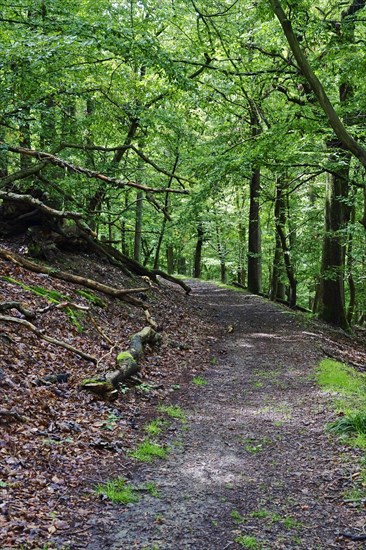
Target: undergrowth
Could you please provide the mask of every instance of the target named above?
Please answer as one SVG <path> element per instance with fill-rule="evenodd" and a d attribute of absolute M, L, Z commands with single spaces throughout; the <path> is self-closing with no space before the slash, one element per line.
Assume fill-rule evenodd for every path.
<path fill-rule="evenodd" d="M 354 368 L 336 361 L 329 359 L 324 359 L 320 364 L 317 373 L 317 379 L 319 384 L 326 390 L 333 394 L 333 403 L 339 418 L 327 426 L 329 432 L 339 437 L 342 442 L 354 448 L 366 449 L 366 378 L 365 374 L 357 372 Z M 359 480 L 355 479 L 354 484 L 350 490 L 344 495 L 348 500 L 361 501 L 366 497 L 366 493 L 364 480 L 366 479 L 366 468 L 361 459 L 359 465 L 360 469 L 359 474 Z"/>

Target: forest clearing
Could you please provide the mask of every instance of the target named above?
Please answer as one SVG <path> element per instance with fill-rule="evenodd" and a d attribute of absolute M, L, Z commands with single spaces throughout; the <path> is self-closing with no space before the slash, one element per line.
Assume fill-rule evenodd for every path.
<path fill-rule="evenodd" d="M 0 549 L 41 550 L 91 549 L 194 550 L 362 548 L 365 544 L 366 460 L 366 346 L 366 185 L 365 0 L 204 0 L 18 0 L 0 3 L 0 443 Z"/>

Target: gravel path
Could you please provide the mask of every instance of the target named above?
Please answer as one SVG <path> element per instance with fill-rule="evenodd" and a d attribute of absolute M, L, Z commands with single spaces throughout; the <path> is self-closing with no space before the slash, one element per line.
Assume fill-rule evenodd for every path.
<path fill-rule="evenodd" d="M 342 505 L 342 491 L 348 487 L 339 451 L 324 432 L 324 426 L 330 417 L 326 398 L 314 384 L 311 374 L 320 357 L 311 334 L 298 324 L 293 315 L 258 297 L 226 290 L 205 283 L 194 283 L 192 301 L 201 316 L 213 318 L 219 327 L 217 335 L 202 335 L 214 357 L 211 368 L 205 374 L 207 385 L 192 388 L 190 395 L 178 397 L 178 402 L 187 413 L 188 423 L 169 435 L 172 450 L 168 459 L 136 467 L 132 481 L 135 486 L 152 480 L 159 490 L 160 498 L 146 495 L 137 503 L 122 507 L 116 514 L 113 529 L 88 546 L 89 550 L 174 550 L 301 549 L 364 548 L 363 542 L 352 542 L 338 534 L 344 532 L 358 532 L 364 522 L 360 511 Z M 232 334 L 225 331 L 228 325 L 235 326 Z"/>

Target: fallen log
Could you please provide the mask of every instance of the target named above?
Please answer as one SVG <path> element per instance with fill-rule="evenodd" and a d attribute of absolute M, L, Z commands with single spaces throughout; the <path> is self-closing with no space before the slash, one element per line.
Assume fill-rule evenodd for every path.
<path fill-rule="evenodd" d="M 61 271 L 57 269 L 33 262 L 19 255 L 2 248 L 0 248 L 0 257 L 24 268 L 37 273 L 47 274 L 51 277 L 74 283 L 95 290 L 99 291 L 105 294 L 128 302 L 134 305 L 141 307 L 145 310 L 146 306 L 141 300 L 128 295 L 130 294 L 148 291 L 149 287 L 145 287 L 126 289 L 119 289 L 112 287 L 91 279 L 72 274 L 72 273 Z"/>
<path fill-rule="evenodd" d="M 130 345 L 128 350 L 118 354 L 116 358 L 117 367 L 116 370 L 108 372 L 102 377 L 96 377 L 91 379 L 87 379 L 82 382 L 81 388 L 105 399 L 111 400 L 116 398 L 116 391 L 121 383 L 128 378 L 136 374 L 140 371 L 140 367 L 138 361 L 143 354 L 145 344 L 157 345 L 161 339 L 161 335 L 150 327 L 146 327 L 131 337 Z"/>
<path fill-rule="evenodd" d="M 45 334 L 43 330 L 38 328 L 34 325 L 28 321 L 10 316 L 0 315 L 0 321 L 13 323 L 21 325 L 25 327 L 33 332 L 40 338 L 48 342 L 57 346 L 62 347 L 81 357 L 86 360 L 96 364 L 98 360 L 93 356 L 89 355 L 65 342 L 60 340 L 58 340 Z"/>
<path fill-rule="evenodd" d="M 182 280 L 166 273 L 166 272 L 159 270 L 153 270 L 152 272 L 155 276 L 159 276 L 173 283 L 177 284 L 182 287 L 185 291 L 187 295 L 191 292 L 192 289 Z"/>
<path fill-rule="evenodd" d="M 126 256 L 114 248 L 102 242 L 98 241 L 98 247 L 103 251 L 105 255 L 112 257 L 126 267 L 132 272 L 138 275 L 146 277 L 155 282 L 158 282 L 158 276 L 182 287 L 185 291 L 187 295 L 191 292 L 191 288 L 182 280 L 158 269 L 150 270 L 135 260 Z"/>

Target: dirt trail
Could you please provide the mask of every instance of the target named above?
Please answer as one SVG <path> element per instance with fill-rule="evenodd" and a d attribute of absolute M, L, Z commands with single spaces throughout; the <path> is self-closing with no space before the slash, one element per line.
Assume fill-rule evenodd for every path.
<path fill-rule="evenodd" d="M 339 451 L 324 433 L 324 426 L 329 418 L 326 399 L 311 380 L 312 369 L 321 356 L 312 337 L 290 314 L 258 297 L 224 290 L 207 284 L 195 283 L 193 301 L 197 303 L 203 317 L 212 316 L 221 327 L 222 336 L 227 325 L 234 324 L 234 332 L 222 337 L 204 335 L 216 359 L 205 376 L 208 383 L 203 387 L 192 387 L 191 395 L 178 402 L 188 414 L 188 424 L 170 436 L 173 449 L 167 460 L 137 467 L 132 480 L 134 484 L 154 481 L 160 493 L 160 498 L 145 496 L 137 503 L 122 507 L 110 531 L 88 546 L 89 550 L 127 550 L 131 549 L 168 550 L 233 550 L 242 548 L 299 549 L 364 548 L 363 543 L 350 541 L 337 535 L 342 532 L 355 532 L 363 520 L 359 512 L 340 503 L 344 473 Z"/>

